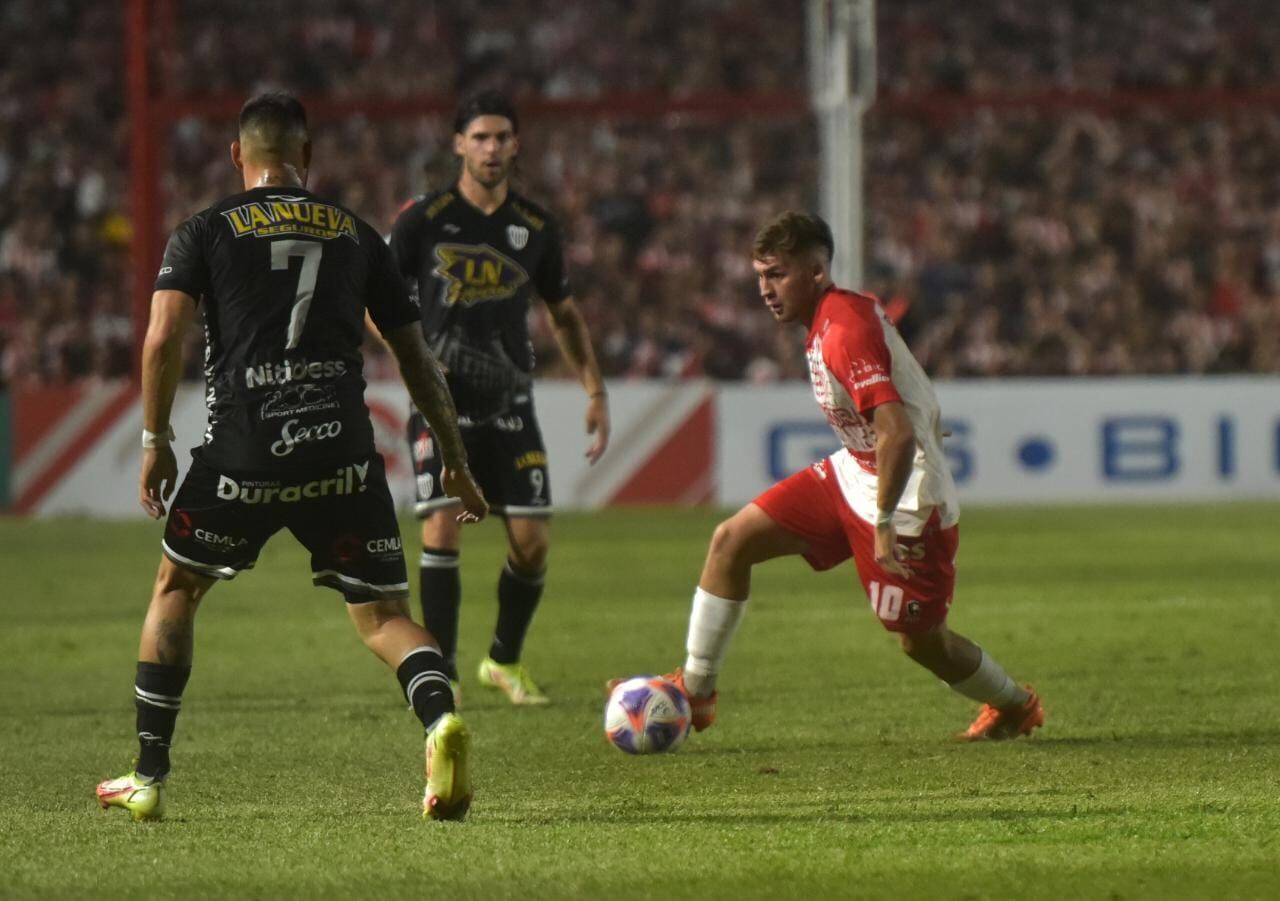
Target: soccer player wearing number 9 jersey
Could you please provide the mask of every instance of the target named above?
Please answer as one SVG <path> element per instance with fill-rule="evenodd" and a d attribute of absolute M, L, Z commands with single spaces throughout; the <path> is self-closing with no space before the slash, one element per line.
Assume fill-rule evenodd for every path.
<path fill-rule="evenodd" d="M 434 429 L 445 461 L 444 489 L 463 503 L 459 521 L 476 522 L 488 509 L 470 474 L 444 374 L 423 340 L 418 314 L 378 233 L 356 216 L 305 189 L 312 148 L 303 106 L 288 94 L 264 94 L 244 104 L 231 154 L 246 189 L 183 222 L 169 242 L 155 286 L 143 356 L 144 423 L 140 502 L 152 519 L 162 518 L 178 473 L 169 418 L 181 370 L 182 343 L 198 307 L 204 311 L 207 430 L 167 515 L 160 566 L 140 642 L 135 694 L 140 752 L 134 771 L 97 786 L 101 806 L 125 808 L 136 820 L 162 816 L 171 742 L 192 662 L 196 607 L 214 584 L 252 568 L 268 538 L 286 528 L 310 551 L 313 584 L 341 591 L 350 617 L 365 645 L 395 671 L 408 702 L 427 730 L 425 817 L 460 820 L 471 802 L 466 730 L 458 716 L 437 641 L 407 614 L 408 582 L 398 523 L 364 401 L 361 351 L 366 309 L 396 354 L 409 392 Z"/>
<path fill-rule="evenodd" d="M 967 740 L 1011 738 L 1028 734 L 1043 722 L 1043 711 L 1034 689 L 1016 684 L 998 663 L 973 642 L 948 628 L 946 621 L 954 590 L 959 511 L 954 483 L 943 454 L 939 407 L 929 380 L 873 297 L 839 289 L 828 275 L 835 244 L 827 224 L 811 214 L 788 211 L 759 231 L 752 253 L 760 294 L 777 322 L 802 324 L 809 330 L 806 351 L 815 399 L 843 445 L 839 451 L 775 485 L 715 529 L 693 603 L 685 664 L 672 675 L 690 696 L 695 728 L 705 728 L 714 719 L 717 677 L 724 653 L 745 610 L 753 565 L 776 557 L 799 554 L 816 570 L 826 570 L 852 557 L 872 609 L 884 627 L 898 635 L 904 653 L 962 695 L 984 704 L 977 718 L 958 738 Z"/>
<path fill-rule="evenodd" d="M 441 361 L 458 407 L 460 429 L 478 481 L 507 532 L 508 558 L 497 579 L 498 613 L 488 652 L 477 667 L 480 685 L 503 692 L 516 705 L 543 705 L 550 701 L 524 664 L 525 641 L 542 598 L 551 538 L 552 506 L 547 454 L 535 408 L 533 386 L 534 355 L 527 322 L 537 300 L 567 362 L 578 375 L 587 395 L 584 424 L 592 439 L 585 456 L 594 465 L 607 449 L 610 422 L 607 396 L 584 316 L 573 298 L 559 227 L 546 211 L 515 190 L 512 181 L 520 148 L 519 117 L 513 104 L 499 92 L 483 91 L 462 101 L 455 116 L 453 147 L 461 163 L 456 183 L 406 203 L 394 225 L 389 242 L 403 277 L 416 289 L 421 305 L 424 334 Z M 442 489 L 435 435 L 415 410 L 407 425 L 418 490 L 417 515 L 423 520 L 420 580 L 423 622 L 439 640 L 452 679 L 459 678 L 456 659 L 462 598 L 461 537 L 454 515 L 456 500 Z"/>

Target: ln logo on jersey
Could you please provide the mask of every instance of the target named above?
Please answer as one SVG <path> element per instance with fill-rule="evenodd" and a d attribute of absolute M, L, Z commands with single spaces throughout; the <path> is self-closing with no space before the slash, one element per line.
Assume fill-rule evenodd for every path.
<path fill-rule="evenodd" d="M 529 281 L 528 273 L 515 261 L 487 245 L 468 245 L 441 243 L 434 248 L 437 265 L 432 274 L 446 282 L 444 299 L 447 304 L 468 306 L 481 302 L 506 299 L 514 296 L 521 286 Z"/>
<path fill-rule="evenodd" d="M 527 245 L 529 237 L 529 231 L 526 227 L 514 225 L 507 226 L 507 234 L 508 240 L 513 249 L 518 250 L 522 249 Z"/>

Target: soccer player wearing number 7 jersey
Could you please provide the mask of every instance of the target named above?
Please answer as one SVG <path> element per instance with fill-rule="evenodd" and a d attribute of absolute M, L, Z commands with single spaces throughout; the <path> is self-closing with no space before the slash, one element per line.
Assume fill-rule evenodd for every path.
<path fill-rule="evenodd" d="M 984 704 L 978 718 L 957 737 L 966 740 L 1014 738 L 1042 725 L 1044 713 L 1035 690 L 1017 685 L 983 649 L 945 625 L 954 587 L 959 511 L 954 484 L 943 453 L 939 406 L 928 378 L 874 298 L 835 287 L 829 275 L 834 243 L 828 225 L 816 216 L 788 211 L 763 227 L 752 248 L 760 294 L 777 322 L 802 324 L 809 329 L 806 350 L 815 399 L 843 445 L 841 450 L 775 485 L 715 529 L 693 603 L 684 668 L 673 674 L 691 698 L 695 728 L 705 728 L 714 720 L 717 676 L 724 653 L 745 610 L 753 565 L 777 557 L 799 553 L 818 571 L 833 567 L 852 556 L 872 607 L 884 627 L 898 635 L 903 652 L 962 695 Z"/>
<path fill-rule="evenodd" d="M 454 712 L 454 700 L 436 639 L 407 615 L 408 582 L 398 523 L 363 395 L 361 346 L 366 309 L 392 348 L 413 401 L 433 425 L 444 460 L 444 490 L 461 500 L 460 522 L 477 522 L 488 508 L 471 476 L 449 389 L 422 335 L 418 313 L 379 234 L 344 208 L 322 200 L 304 187 L 312 149 L 303 106 L 287 94 L 264 94 L 245 103 L 231 154 L 246 189 L 183 222 L 170 239 L 155 286 L 142 360 L 144 424 L 139 503 L 154 520 L 163 517 L 178 473 L 169 418 L 182 366 L 182 345 L 198 306 L 204 310 L 207 428 L 168 513 L 159 568 L 141 637 L 135 692 L 140 753 L 133 772 L 97 786 L 100 805 L 125 809 L 137 820 L 163 815 L 171 742 L 192 662 L 195 610 L 212 585 L 253 567 L 265 542 L 277 531 L 287 528 L 311 553 L 312 584 L 339 590 L 363 643 L 395 671 L 407 701 L 427 731 L 425 817 L 461 820 L 471 801 L 466 728 Z"/>

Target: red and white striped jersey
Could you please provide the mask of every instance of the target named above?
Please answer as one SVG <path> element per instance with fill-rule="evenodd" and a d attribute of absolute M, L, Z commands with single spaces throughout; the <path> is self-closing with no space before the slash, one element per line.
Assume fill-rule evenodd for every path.
<path fill-rule="evenodd" d="M 876 493 L 875 433 L 871 423 L 872 410 L 881 403 L 903 402 L 915 433 L 917 447 L 912 472 L 898 506 L 894 524 L 900 535 L 919 536 L 934 509 L 938 509 L 944 529 L 959 521 L 959 506 L 955 486 L 942 449 L 940 409 L 931 383 L 874 297 L 831 287 L 819 303 L 805 347 L 815 399 L 844 447 L 830 458 L 846 500 L 857 516 L 874 523 L 877 508 Z"/>

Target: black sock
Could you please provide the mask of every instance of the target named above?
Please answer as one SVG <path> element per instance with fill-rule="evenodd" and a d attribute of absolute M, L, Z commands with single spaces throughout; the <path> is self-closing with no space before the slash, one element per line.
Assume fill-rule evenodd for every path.
<path fill-rule="evenodd" d="M 520 659 L 523 643 L 543 591 L 544 572 L 531 576 L 519 573 L 509 560 L 501 573 L 498 585 L 499 614 L 489 657 L 500 664 L 514 663 Z"/>
<path fill-rule="evenodd" d="M 457 680 L 456 656 L 461 590 L 458 551 L 433 548 L 424 545 L 420 562 L 420 596 L 425 628 L 430 632 L 437 642 L 444 660 L 445 672 L 450 679 Z"/>
<path fill-rule="evenodd" d="M 136 727 L 140 744 L 139 758 L 135 771 L 141 776 L 163 779 L 170 769 L 169 752 L 181 703 L 182 695 L 191 672 L 191 667 L 156 663 L 138 662 L 135 687 Z"/>
<path fill-rule="evenodd" d="M 411 651 L 399 664 L 396 674 L 408 702 L 428 731 L 439 718 L 455 710 L 454 699 L 448 677 L 444 671 L 444 661 L 437 649 L 427 646 L 422 646 Z"/>

